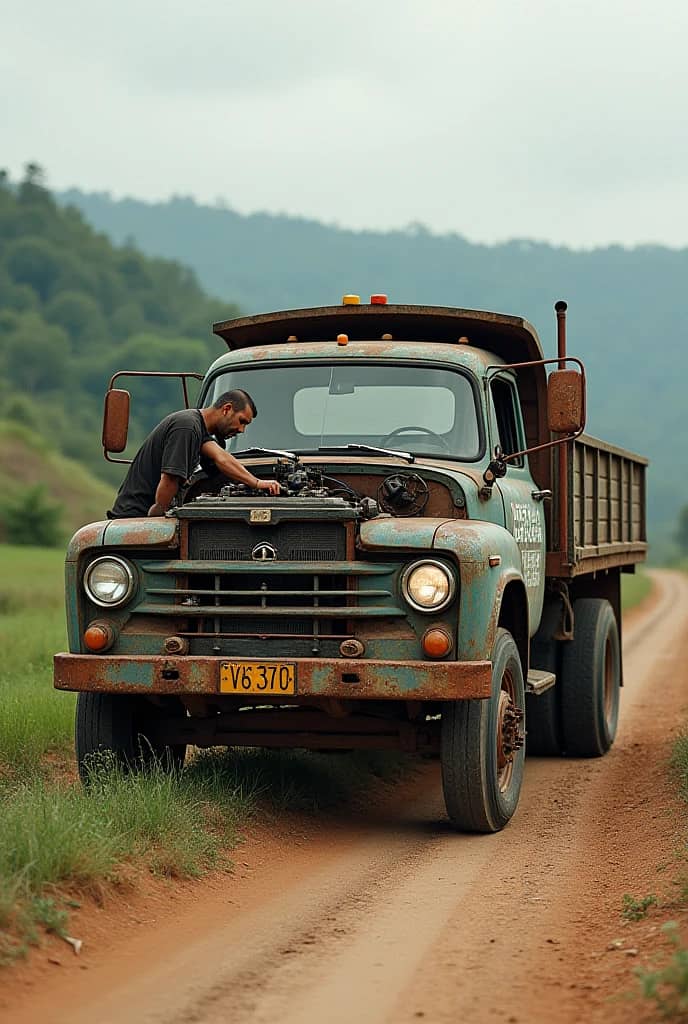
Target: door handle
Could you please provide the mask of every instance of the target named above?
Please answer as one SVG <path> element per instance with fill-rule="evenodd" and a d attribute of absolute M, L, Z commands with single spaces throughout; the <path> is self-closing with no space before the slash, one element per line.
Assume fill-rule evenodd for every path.
<path fill-rule="evenodd" d="M 535 501 L 540 502 L 546 500 L 550 500 L 552 497 L 552 491 L 548 489 L 542 490 L 535 490 L 531 492 L 531 496 Z"/>

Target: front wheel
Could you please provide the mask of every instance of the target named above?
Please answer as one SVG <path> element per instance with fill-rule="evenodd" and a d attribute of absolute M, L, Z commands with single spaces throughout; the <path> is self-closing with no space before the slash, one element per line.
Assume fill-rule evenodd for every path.
<path fill-rule="evenodd" d="M 499 628 L 492 652 L 492 691 L 489 699 L 450 702 L 442 711 L 440 755 L 444 796 L 447 812 L 453 825 L 461 831 L 488 833 L 500 831 L 516 811 L 522 783 L 524 764 L 524 716 L 525 698 L 523 673 L 517 646 L 510 632 Z"/>
<path fill-rule="evenodd" d="M 186 744 L 164 745 L 155 742 L 153 724 L 154 709 L 142 696 L 84 692 L 78 695 L 75 725 L 75 743 L 78 768 L 82 782 L 87 783 L 100 754 L 109 754 L 115 765 L 128 772 L 140 772 L 156 765 L 167 771 L 180 771 L 183 765 L 186 751 Z M 180 707 L 180 715 L 185 714 Z"/>

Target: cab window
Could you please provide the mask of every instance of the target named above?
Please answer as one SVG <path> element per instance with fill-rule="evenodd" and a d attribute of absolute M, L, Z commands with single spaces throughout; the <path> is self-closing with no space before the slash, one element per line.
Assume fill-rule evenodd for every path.
<path fill-rule="evenodd" d="M 491 380 L 491 388 L 497 426 L 498 442 L 505 454 L 509 454 L 520 450 L 525 447 L 523 442 L 518 400 L 516 389 L 512 381 L 498 377 Z M 522 456 L 512 462 L 512 466 L 524 466 L 524 457 Z"/>

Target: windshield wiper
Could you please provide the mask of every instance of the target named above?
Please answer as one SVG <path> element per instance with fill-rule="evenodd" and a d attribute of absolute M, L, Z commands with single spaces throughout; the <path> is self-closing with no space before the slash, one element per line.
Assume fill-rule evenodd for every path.
<path fill-rule="evenodd" d="M 402 458 L 411 463 L 415 462 L 415 456 L 408 452 L 394 450 L 363 444 L 353 444 L 334 446 L 322 446 L 318 448 L 319 452 L 358 451 Z"/>
<path fill-rule="evenodd" d="M 243 456 L 264 455 L 268 455 L 286 458 L 293 461 L 298 461 L 298 456 L 294 453 L 289 451 L 263 448 L 259 447 L 254 447 L 230 453 L 237 459 Z"/>

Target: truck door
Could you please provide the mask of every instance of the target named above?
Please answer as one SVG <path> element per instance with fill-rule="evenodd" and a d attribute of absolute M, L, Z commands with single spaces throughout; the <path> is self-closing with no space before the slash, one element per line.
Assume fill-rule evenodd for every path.
<path fill-rule="evenodd" d="M 508 472 L 498 483 L 504 506 L 505 526 L 513 535 L 521 552 L 522 570 L 528 595 L 531 632 L 540 620 L 544 596 L 546 543 L 545 538 L 545 519 L 542 501 L 533 497 L 537 489 L 530 472 L 526 456 L 508 463 Z M 491 382 L 495 435 L 505 454 L 523 450 L 526 446 L 519 399 L 515 381 L 505 374 L 494 377 Z"/>

